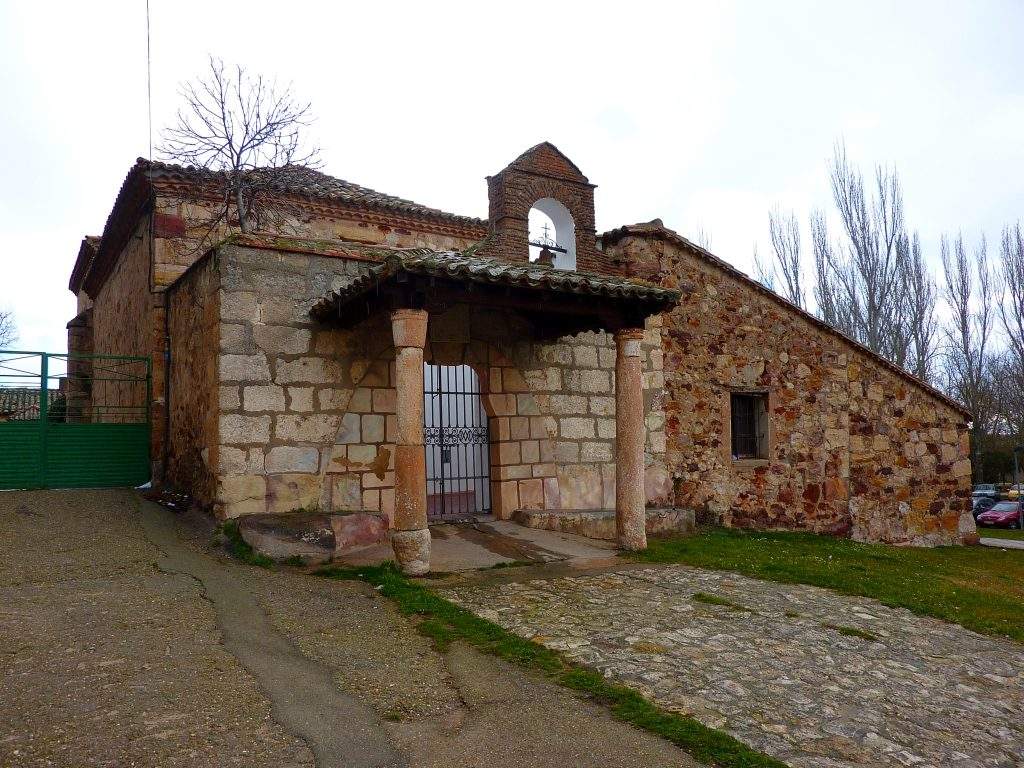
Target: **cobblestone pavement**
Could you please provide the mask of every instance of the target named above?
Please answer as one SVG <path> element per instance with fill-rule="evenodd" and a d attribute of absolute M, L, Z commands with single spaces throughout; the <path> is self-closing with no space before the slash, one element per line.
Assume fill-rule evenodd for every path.
<path fill-rule="evenodd" d="M 523 582 L 468 585 L 446 591 L 448 597 L 520 635 L 534 639 L 639 690 L 668 709 L 686 713 L 798 768 L 876 765 L 932 767 L 1024 766 L 1024 646 L 884 606 L 869 599 L 843 596 L 813 587 L 762 582 L 730 573 L 671 566 Z M 735 605 L 714 604 L 715 597 Z"/>

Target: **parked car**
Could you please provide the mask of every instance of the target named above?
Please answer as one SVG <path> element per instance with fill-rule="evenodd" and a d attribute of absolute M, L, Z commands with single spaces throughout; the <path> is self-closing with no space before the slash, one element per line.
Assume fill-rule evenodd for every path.
<path fill-rule="evenodd" d="M 997 499 L 987 496 L 972 496 L 972 513 L 976 521 L 979 514 L 988 510 L 998 503 Z"/>
<path fill-rule="evenodd" d="M 978 514 L 976 521 L 978 525 L 987 526 L 1013 528 L 1020 526 L 1021 514 L 1021 509 L 1024 503 L 1013 501 L 1000 501 L 987 510 Z"/>
<path fill-rule="evenodd" d="M 1022 490 L 1024 490 L 1024 484 L 1009 485 L 1005 494 L 1005 498 L 1013 500 L 1018 499 L 1021 495 Z"/>
<path fill-rule="evenodd" d="M 972 497 L 976 498 L 981 497 L 986 497 L 995 499 L 998 498 L 998 491 L 995 484 L 978 484 L 973 487 L 972 493 Z"/>

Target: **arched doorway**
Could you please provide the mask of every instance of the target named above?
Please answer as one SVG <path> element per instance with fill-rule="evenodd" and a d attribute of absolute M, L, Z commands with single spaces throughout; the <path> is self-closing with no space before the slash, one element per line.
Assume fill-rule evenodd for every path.
<path fill-rule="evenodd" d="M 427 507 L 428 521 L 465 519 L 478 514 L 488 514 L 491 510 L 489 464 L 489 439 L 488 420 L 481 398 L 479 377 L 470 365 L 439 365 L 424 362 L 424 437 L 426 461 Z"/>

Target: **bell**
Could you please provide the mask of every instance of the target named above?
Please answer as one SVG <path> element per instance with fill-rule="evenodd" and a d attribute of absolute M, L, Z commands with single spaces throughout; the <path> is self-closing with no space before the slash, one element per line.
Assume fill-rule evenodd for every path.
<path fill-rule="evenodd" d="M 554 253 L 545 246 L 543 246 L 540 251 L 536 263 L 540 265 L 549 266 L 553 266 Z"/>

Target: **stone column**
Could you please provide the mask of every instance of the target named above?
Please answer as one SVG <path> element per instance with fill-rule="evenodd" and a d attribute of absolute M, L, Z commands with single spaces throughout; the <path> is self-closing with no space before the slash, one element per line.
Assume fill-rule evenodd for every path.
<path fill-rule="evenodd" d="M 395 449 L 395 496 L 394 525 L 391 540 L 397 562 L 403 573 L 410 575 L 422 575 L 430 570 L 430 535 L 427 525 L 426 484 L 425 486 L 423 355 L 427 328 L 427 311 L 412 309 L 398 309 L 391 312 L 392 328 L 396 353 L 396 406 L 398 431 Z"/>
<path fill-rule="evenodd" d="M 622 329 L 615 334 L 616 348 L 616 526 L 618 547 L 625 550 L 641 550 L 647 548 L 644 482 L 644 452 L 645 428 L 643 412 L 643 392 L 641 372 L 641 344 L 644 334 L 642 329 Z"/>

